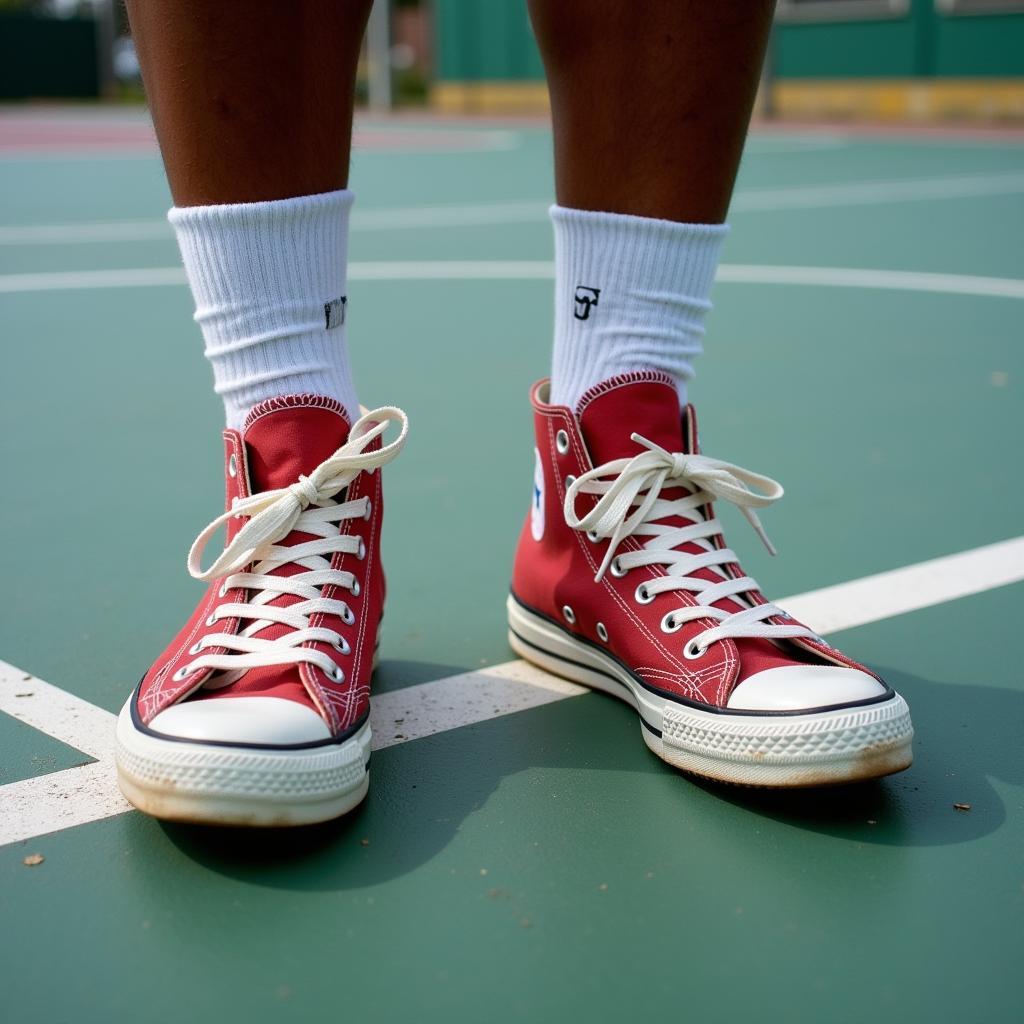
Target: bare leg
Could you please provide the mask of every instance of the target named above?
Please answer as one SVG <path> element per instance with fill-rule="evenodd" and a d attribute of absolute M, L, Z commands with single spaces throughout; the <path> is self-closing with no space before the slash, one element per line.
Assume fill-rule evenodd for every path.
<path fill-rule="evenodd" d="M 227 424 L 226 484 L 234 544 L 206 571 L 191 557 L 188 571 L 210 585 L 192 617 L 148 672 L 121 720 L 118 737 L 120 785 L 135 806 L 158 817 L 216 824 L 279 826 L 328 820 L 353 808 L 368 791 L 369 689 L 384 594 L 379 552 L 382 508 L 381 469 L 401 444 L 379 445 L 373 432 L 352 435 L 360 414 L 346 346 L 348 223 L 354 197 L 347 187 L 354 75 L 370 0 L 129 0 L 131 17 L 175 203 L 170 213 Z M 277 525 L 262 534 L 253 498 Z M 381 408 L 372 417 L 382 425 L 405 415 Z M 225 745 L 233 747 L 230 779 L 222 769 Z M 181 740 L 188 744 L 188 769 L 180 768 Z M 193 552 L 200 553 L 210 534 L 203 532 Z"/>
<path fill-rule="evenodd" d="M 283 3 L 272 0 L 127 0 L 128 12 L 174 200 L 179 207 L 280 199 L 341 189 L 347 185 L 355 75 L 360 45 L 372 0 L 305 0 L 301 3 Z"/>
<path fill-rule="evenodd" d="M 214 378 L 229 426 L 240 427 L 255 404 L 286 394 L 312 393 L 339 400 L 353 420 L 360 409 L 345 341 L 348 222 L 354 196 L 347 190 L 354 88 L 358 54 L 372 0 L 304 0 L 300 3 L 252 0 L 126 0 L 175 206 L 169 215 L 178 238 Z"/>
<path fill-rule="evenodd" d="M 559 0 L 529 0 L 530 13 L 547 71 L 553 116 L 557 199 L 563 207 L 608 211 L 694 223 L 719 223 L 725 219 L 753 103 L 774 4 L 773 0 L 668 0 L 593 0 L 584 7 Z"/>
<path fill-rule="evenodd" d="M 722 524 L 706 518 L 711 496 L 744 508 L 781 497 L 781 485 L 725 463 L 706 475 L 686 394 L 693 359 L 700 351 L 726 216 L 757 80 L 772 4 L 766 0 L 529 0 L 548 73 L 553 107 L 558 205 L 555 209 L 555 332 L 550 391 L 535 390 L 536 463 L 533 504 L 517 550 L 509 606 L 510 643 L 518 655 L 551 672 L 620 695 L 640 711 L 645 745 L 668 763 L 709 778 L 774 787 L 821 785 L 880 777 L 909 766 L 913 731 L 905 702 L 875 677 L 763 599 L 755 582 L 738 571 L 733 551 L 715 544 Z M 754 729 L 769 740 L 777 767 L 766 768 L 762 741 L 741 752 L 735 738 Z M 821 736 L 841 719 L 842 736 L 820 745 L 828 754 L 808 754 L 807 735 Z M 701 625 L 705 613 L 717 620 L 710 630 Z M 740 491 L 751 481 L 760 498 Z"/>

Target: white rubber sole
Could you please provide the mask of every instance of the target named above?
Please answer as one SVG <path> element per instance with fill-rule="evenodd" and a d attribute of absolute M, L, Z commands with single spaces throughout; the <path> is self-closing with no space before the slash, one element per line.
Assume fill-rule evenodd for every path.
<path fill-rule="evenodd" d="M 664 761 L 682 770 L 722 782 L 748 786 L 789 788 L 843 784 L 881 777 L 907 768 L 911 764 L 913 730 L 907 704 L 897 693 L 885 702 L 792 715 L 737 713 L 706 711 L 669 699 L 644 688 L 615 658 L 575 638 L 542 617 L 530 612 L 510 596 L 508 600 L 509 642 L 515 652 L 529 662 L 571 681 L 610 693 L 632 705 L 642 717 L 641 733 L 648 747 Z"/>
<path fill-rule="evenodd" d="M 160 819 L 208 824 L 262 827 L 282 827 L 311 824 L 336 818 L 355 808 L 367 795 L 371 734 L 369 722 L 343 743 L 314 748 L 285 750 L 221 746 L 162 739 L 137 729 L 130 714 L 130 698 L 119 715 L 116 732 L 116 764 L 120 790 L 137 809 Z"/>

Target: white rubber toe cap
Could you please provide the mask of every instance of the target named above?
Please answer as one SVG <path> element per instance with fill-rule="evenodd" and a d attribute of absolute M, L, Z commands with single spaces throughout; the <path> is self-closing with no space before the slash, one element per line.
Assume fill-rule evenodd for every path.
<path fill-rule="evenodd" d="M 188 701 L 171 706 L 158 714 L 148 723 L 151 730 L 178 738 L 200 742 L 215 741 L 256 745 L 285 745 L 313 742 L 330 739 L 330 731 L 321 717 L 310 708 L 288 699 L 262 696 L 239 696 Z"/>
<path fill-rule="evenodd" d="M 733 710 L 768 711 L 793 711 L 837 705 L 879 697 L 886 692 L 885 687 L 875 678 L 860 670 L 835 666 L 795 665 L 772 668 L 752 675 L 736 686 L 727 703 L 727 708 Z"/>

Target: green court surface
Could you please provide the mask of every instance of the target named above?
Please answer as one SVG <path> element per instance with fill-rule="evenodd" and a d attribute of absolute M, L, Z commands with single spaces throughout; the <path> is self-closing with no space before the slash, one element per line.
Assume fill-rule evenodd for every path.
<path fill-rule="evenodd" d="M 3 1020 L 19 1022 L 425 1021 L 1019 1021 L 1024 1019 L 1024 684 L 1016 649 L 1024 603 L 1024 544 L 999 547 L 994 577 L 978 549 L 1024 535 L 1024 143 L 1012 139 L 850 135 L 837 131 L 753 134 L 744 162 L 706 346 L 694 387 L 706 452 L 782 479 L 788 496 L 763 519 L 781 555 L 769 559 L 738 515 L 722 512 L 746 568 L 780 599 L 966 551 L 939 571 L 874 586 L 886 612 L 841 607 L 831 639 L 883 673 L 912 703 L 916 764 L 890 780 L 833 791 L 774 794 L 697 783 L 669 769 L 644 747 L 633 711 L 596 693 L 503 714 L 499 705 L 437 731 L 400 718 L 378 733 L 369 801 L 342 822 L 290 833 L 258 833 L 163 825 L 112 803 L 104 725 L 192 607 L 200 588 L 183 568 L 192 537 L 220 510 L 220 412 L 164 215 L 169 200 L 158 158 L 148 146 L 4 145 L 0 116 L 0 307 L 4 392 L 0 410 L 4 597 L 0 628 L 0 817 L 24 816 L 0 852 Z M 352 178 L 360 211 L 353 227 L 349 337 L 364 402 L 402 405 L 413 423 L 405 454 L 387 473 L 389 602 L 376 690 L 400 704 L 403 690 L 510 661 L 503 612 L 513 545 L 530 497 L 533 455 L 527 387 L 547 370 L 551 306 L 550 135 L 537 126 L 399 120 L 361 125 Z M 50 732 L 16 719 L 21 700 L 46 719 L 49 690 L 40 680 L 81 700 Z M 63 800 L 83 822 L 51 831 Z M 92 713 L 98 730 L 81 748 L 70 741 Z"/>

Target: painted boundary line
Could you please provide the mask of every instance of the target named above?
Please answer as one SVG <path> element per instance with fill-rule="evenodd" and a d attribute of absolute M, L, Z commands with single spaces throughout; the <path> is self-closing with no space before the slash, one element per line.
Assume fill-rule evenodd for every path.
<path fill-rule="evenodd" d="M 92 763 L 0 787 L 0 846 L 128 812 L 130 808 L 117 788 L 113 765 L 114 715 L 6 663 L 0 661 L 0 710 L 98 759 Z M 1024 580 L 1024 536 L 787 598 L 779 603 L 824 635 L 874 622 Z M 371 717 L 375 751 L 575 696 L 589 691 L 547 674 L 519 659 L 477 671 L 469 672 L 374 696 Z"/>
<path fill-rule="evenodd" d="M 716 284 L 754 284 L 859 288 L 1024 299 L 1024 279 L 1005 278 L 945 273 L 853 268 L 773 265 L 724 264 L 719 267 Z M 554 263 L 539 260 L 485 261 L 388 261 L 351 263 L 348 269 L 349 280 L 371 281 L 550 280 L 554 275 Z M 28 292 L 182 285 L 186 283 L 182 267 L 157 268 L 29 273 L 0 275 L 0 294 Z"/>
<path fill-rule="evenodd" d="M 67 162 L 79 160 L 114 161 L 125 159 L 159 159 L 159 147 L 151 121 L 80 121 L 76 119 L 18 117 L 0 110 L 0 162 Z M 518 148 L 523 134 L 515 129 L 497 127 L 394 124 L 363 126 L 356 124 L 352 134 L 352 150 L 360 156 L 420 155 L 506 151 Z"/>
<path fill-rule="evenodd" d="M 732 213 L 825 208 L 1024 194 L 1024 173 L 951 176 L 746 189 L 735 192 L 730 209 Z M 352 231 L 404 230 L 455 227 L 480 227 L 547 220 L 549 202 L 538 200 L 504 200 L 488 202 L 357 209 L 352 213 Z M 145 220 L 23 225 L 0 225 L 0 245 L 61 245 L 79 243 L 118 243 L 148 241 L 174 241 L 172 232 L 166 220 Z"/>

